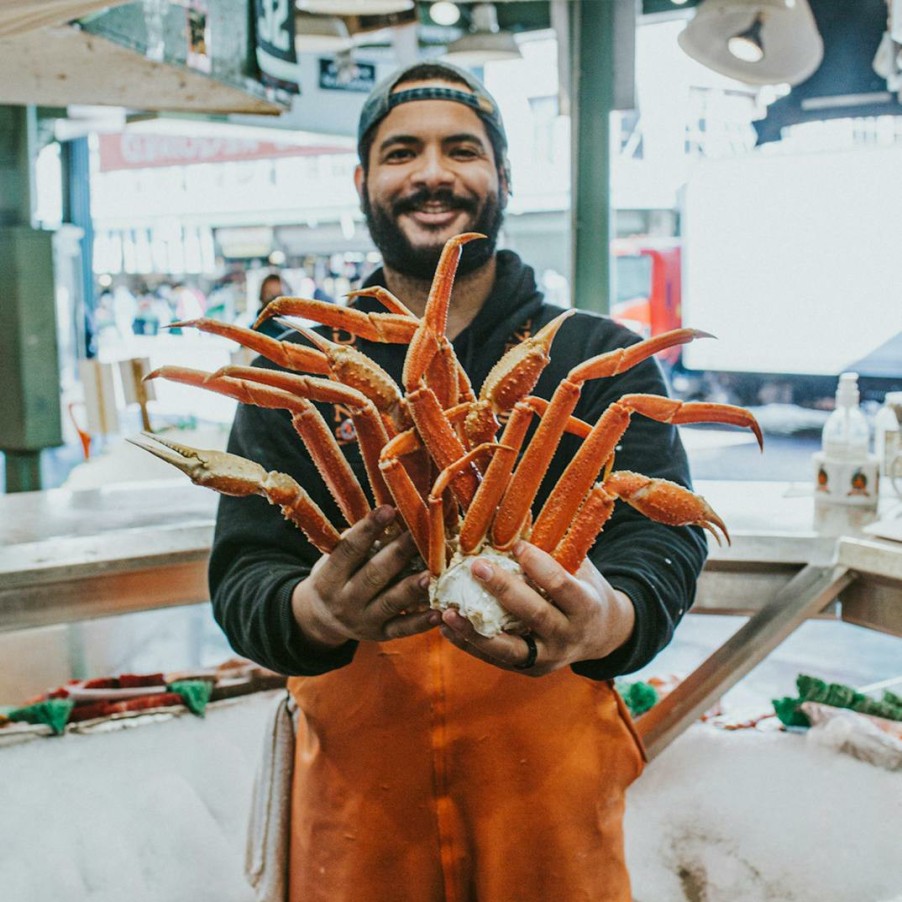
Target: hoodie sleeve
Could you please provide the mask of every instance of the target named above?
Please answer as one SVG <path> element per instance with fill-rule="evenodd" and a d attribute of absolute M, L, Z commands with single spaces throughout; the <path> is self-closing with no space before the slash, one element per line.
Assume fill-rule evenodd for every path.
<path fill-rule="evenodd" d="M 612 586 L 628 595 L 637 611 L 634 632 L 626 644 L 606 658 L 573 664 L 573 672 L 598 680 L 609 679 L 638 670 L 650 662 L 671 640 L 675 628 L 694 600 L 697 580 L 708 554 L 704 530 L 698 527 L 672 527 L 654 522 L 619 500 L 611 517 L 588 555 Z M 614 470 L 632 470 L 648 476 L 666 479 L 692 489 L 687 458 L 676 428 L 634 413 L 615 453 Z M 612 402 L 629 393 L 669 394 L 660 367 L 652 358 L 617 376 L 586 383 L 575 415 L 594 425 Z M 561 330 L 552 351 L 570 360 L 570 366 L 577 360 L 638 342 L 640 337 L 602 317 L 577 316 Z M 576 440 L 565 439 L 556 459 L 560 467 L 570 460 L 577 448 Z M 591 339 L 579 338 L 589 333 L 595 336 Z"/>
<path fill-rule="evenodd" d="M 316 675 L 350 663 L 357 645 L 352 641 L 327 654 L 310 648 L 297 625 L 290 606 L 293 588 L 307 576 L 320 554 L 294 525 L 277 514 L 264 497 L 237 498 L 221 496 L 208 574 L 214 615 L 233 648 L 242 655 L 274 671 L 288 675 Z M 327 510 L 331 499 L 324 498 L 321 478 L 308 462 L 287 413 L 242 405 L 238 408 L 227 450 L 260 463 L 267 469 L 289 473 Z"/>

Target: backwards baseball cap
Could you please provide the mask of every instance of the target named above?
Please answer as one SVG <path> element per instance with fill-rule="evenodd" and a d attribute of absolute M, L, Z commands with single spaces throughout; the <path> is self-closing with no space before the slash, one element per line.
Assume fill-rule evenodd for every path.
<path fill-rule="evenodd" d="M 358 127 L 358 153 L 362 161 L 367 138 L 379 123 L 398 105 L 409 102 L 425 100 L 444 100 L 461 103 L 472 108 L 483 121 L 491 134 L 496 151 L 500 149 L 502 158 L 496 162 L 507 170 L 507 139 L 498 104 L 480 81 L 466 71 L 443 61 L 422 60 L 402 68 L 376 85 L 365 102 L 360 117 Z M 404 88 L 402 83 L 421 81 L 443 80 L 460 84 L 460 88 L 433 85 Z M 470 90 L 463 90 L 464 85 Z"/>

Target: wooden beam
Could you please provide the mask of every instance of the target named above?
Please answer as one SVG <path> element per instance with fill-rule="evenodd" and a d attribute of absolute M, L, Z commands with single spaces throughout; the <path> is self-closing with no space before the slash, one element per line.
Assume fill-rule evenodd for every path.
<path fill-rule="evenodd" d="M 7 104 L 64 107 L 71 104 L 104 105 L 144 110 L 226 114 L 235 113 L 279 115 L 284 107 L 263 97 L 263 89 L 258 93 L 229 84 L 188 68 L 148 59 L 135 51 L 72 26 L 63 25 L 34 30 L 12 37 L 0 37 L 0 82 L 3 86 L 3 102 Z"/>
<path fill-rule="evenodd" d="M 818 567 L 808 565 L 759 612 L 754 616 L 668 695 L 635 722 L 645 745 L 649 760 L 653 759 L 789 636 L 805 620 L 815 615 L 834 600 L 854 579 L 854 574 L 844 567 Z"/>

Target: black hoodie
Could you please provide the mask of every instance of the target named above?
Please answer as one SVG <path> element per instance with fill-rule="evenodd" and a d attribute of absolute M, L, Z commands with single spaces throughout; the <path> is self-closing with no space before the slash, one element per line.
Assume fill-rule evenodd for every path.
<path fill-rule="evenodd" d="M 290 611 L 293 587 L 307 575 L 320 553 L 264 499 L 221 497 L 209 573 L 215 615 L 236 652 L 287 675 L 314 675 L 345 665 L 354 657 L 355 641 L 325 655 L 308 647 Z M 573 671 L 594 679 L 607 679 L 642 668 L 670 641 L 675 626 L 691 604 L 707 550 L 703 531 L 695 527 L 673 528 L 650 521 L 620 501 L 589 557 L 613 586 L 629 595 L 637 612 L 632 639 L 607 658 L 573 664 Z M 453 341 L 454 349 L 476 390 L 506 348 L 555 318 L 563 309 L 545 303 L 535 284 L 534 272 L 511 251 L 500 251 L 494 290 L 470 325 Z M 342 522 L 336 506 L 293 429 L 288 413 L 241 405 L 237 411 L 228 450 L 297 479 L 337 526 Z M 550 361 L 533 393 L 547 399 L 572 367 L 587 358 L 640 341 L 638 336 L 607 318 L 579 311 L 562 324 L 551 348 Z M 688 465 L 676 429 L 635 414 L 616 454 L 616 468 L 668 479 L 690 488 Z M 656 362 L 649 360 L 618 376 L 586 383 L 575 411 L 576 416 L 594 425 L 609 404 L 628 393 L 666 394 L 665 383 Z M 357 339 L 354 344 L 400 382 L 406 346 L 373 343 Z M 578 446 L 579 440 L 565 435 L 535 503 L 536 512 Z M 357 445 L 352 442 L 343 447 L 363 485 L 367 484 Z M 341 434 L 343 413 L 327 405 L 319 408 Z M 371 312 L 384 310 L 374 299 L 358 298 L 354 307 Z M 385 284 L 380 269 L 369 278 L 367 286 Z"/>

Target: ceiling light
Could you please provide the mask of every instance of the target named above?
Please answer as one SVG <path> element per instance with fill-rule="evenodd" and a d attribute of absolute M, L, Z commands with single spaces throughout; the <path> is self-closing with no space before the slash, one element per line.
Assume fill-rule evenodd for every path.
<path fill-rule="evenodd" d="M 750 63 L 757 63 L 764 58 L 765 52 L 761 37 L 762 19 L 760 13 L 748 28 L 728 39 L 727 46 L 730 53 L 739 60 Z"/>
<path fill-rule="evenodd" d="M 432 21 L 441 26 L 451 26 L 456 24 L 460 18 L 460 11 L 457 5 L 449 0 L 438 0 L 429 6 L 429 14 Z"/>
<path fill-rule="evenodd" d="M 481 66 L 488 62 L 521 59 L 522 55 L 512 33 L 500 30 L 495 5 L 491 3 L 479 3 L 473 6 L 470 32 L 448 45 L 443 59 L 462 66 Z"/>
<path fill-rule="evenodd" d="M 295 17 L 295 48 L 298 53 L 332 54 L 349 49 L 353 43 L 346 24 L 342 19 L 336 16 L 315 15 L 298 11 Z"/>
<path fill-rule="evenodd" d="M 296 5 L 299 10 L 310 13 L 339 16 L 365 16 L 386 15 L 408 11 L 414 7 L 414 0 L 296 0 Z"/>
<path fill-rule="evenodd" d="M 688 55 L 717 72 L 750 84 L 760 85 L 780 83 L 797 84 L 808 78 L 819 67 L 823 57 L 823 41 L 807 0 L 703 0 L 692 19 L 678 38 L 679 45 Z"/>

